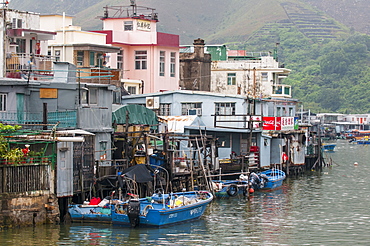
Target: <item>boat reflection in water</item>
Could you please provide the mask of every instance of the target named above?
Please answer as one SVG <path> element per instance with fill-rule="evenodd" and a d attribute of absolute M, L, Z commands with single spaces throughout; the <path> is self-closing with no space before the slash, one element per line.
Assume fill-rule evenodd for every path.
<path fill-rule="evenodd" d="M 64 236 L 62 236 L 58 243 L 63 246 L 63 240 L 66 245 L 70 245 L 70 241 L 76 244 L 87 245 L 143 245 L 147 244 L 154 245 L 158 245 L 164 242 L 171 244 L 176 244 L 180 242 L 183 244 L 188 244 L 192 242 L 201 244 L 200 235 L 205 234 L 207 231 L 206 222 L 202 219 L 190 222 L 176 224 L 170 227 L 138 227 L 134 228 L 103 224 L 101 225 L 94 223 L 84 223 L 83 225 L 71 226 L 68 231 L 66 231 Z"/>

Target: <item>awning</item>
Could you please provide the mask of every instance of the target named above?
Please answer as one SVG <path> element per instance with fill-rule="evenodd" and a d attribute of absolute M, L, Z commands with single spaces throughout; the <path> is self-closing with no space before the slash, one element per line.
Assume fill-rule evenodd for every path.
<path fill-rule="evenodd" d="M 24 37 L 26 33 L 27 34 L 36 34 L 38 40 L 52 40 L 57 33 L 55 32 L 46 31 L 29 29 L 7 29 L 7 35 L 10 37 Z"/>
<path fill-rule="evenodd" d="M 188 130 L 205 130 L 208 132 L 216 132 L 241 133 L 250 133 L 250 129 L 243 129 L 227 128 L 223 128 L 219 127 L 217 128 L 197 126 L 185 126 L 184 128 Z M 253 133 L 260 133 L 263 131 L 261 130 L 253 129 Z"/>
<path fill-rule="evenodd" d="M 169 132 L 184 133 L 184 129 L 189 126 L 194 126 L 194 127 L 199 129 L 200 126 L 205 126 L 205 124 L 201 121 L 199 117 L 195 115 L 189 115 L 187 116 L 160 116 L 158 117 L 161 122 L 166 122 L 167 126 Z"/>
<path fill-rule="evenodd" d="M 108 53 L 117 53 L 120 51 L 120 47 L 116 47 L 108 45 L 91 44 L 87 43 L 83 43 L 81 44 L 74 44 L 70 45 L 75 49 L 73 50 L 82 51 L 90 51 Z"/>

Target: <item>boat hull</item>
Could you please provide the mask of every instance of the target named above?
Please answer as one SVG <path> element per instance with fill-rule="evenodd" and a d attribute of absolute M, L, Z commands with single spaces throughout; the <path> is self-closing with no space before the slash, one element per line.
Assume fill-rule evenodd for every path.
<path fill-rule="evenodd" d="M 159 203 L 153 202 L 153 200 L 149 198 L 140 199 L 140 205 L 139 226 L 153 226 L 155 227 L 162 226 L 194 220 L 200 218 L 203 214 L 208 204 L 212 201 L 213 197 L 208 191 L 207 193 L 207 198 L 198 201 L 192 204 L 175 207 L 171 207 L 171 203 L 168 199 L 163 203 Z M 119 204 L 112 207 L 112 223 L 119 225 L 132 225 L 130 221 L 129 215 L 127 213 L 127 209 L 128 203 L 124 204 Z M 190 197 L 196 199 L 197 192 L 187 192 L 183 193 L 174 193 L 173 196 L 184 196 L 188 198 Z"/>
<path fill-rule="evenodd" d="M 281 186 L 282 186 L 283 182 L 283 181 L 285 178 L 285 177 L 278 180 L 269 181 L 271 180 L 269 180 L 262 189 L 275 189 Z"/>
<path fill-rule="evenodd" d="M 108 205 L 108 207 L 100 207 L 92 205 L 91 206 L 87 205 L 69 205 L 68 211 L 70 215 L 72 222 L 111 222 L 111 209 Z"/>
<path fill-rule="evenodd" d="M 370 141 L 368 140 L 357 140 L 356 143 L 358 144 L 365 145 L 370 144 Z"/>
<path fill-rule="evenodd" d="M 323 144 L 322 147 L 323 150 L 326 151 L 334 151 L 334 150 L 336 146 L 336 144 Z"/>
<path fill-rule="evenodd" d="M 260 175 L 264 175 L 267 177 L 267 181 L 261 189 L 266 190 L 266 189 L 268 190 L 275 189 L 281 186 L 282 186 L 284 179 L 285 181 L 286 176 L 285 172 L 282 171 L 277 169 L 270 169 L 260 173 L 262 174 Z"/>
<path fill-rule="evenodd" d="M 247 195 L 248 183 L 249 182 L 241 180 L 237 180 L 217 181 L 213 181 L 213 183 L 220 188 L 218 189 L 216 188 L 215 196 L 218 198 L 226 198 L 230 197 Z"/>

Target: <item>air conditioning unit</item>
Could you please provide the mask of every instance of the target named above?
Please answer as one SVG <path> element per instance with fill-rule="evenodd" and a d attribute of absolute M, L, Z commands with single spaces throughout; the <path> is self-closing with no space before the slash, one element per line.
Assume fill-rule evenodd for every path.
<path fill-rule="evenodd" d="M 188 115 L 202 115 L 202 111 L 201 108 L 198 108 L 194 109 L 188 109 Z"/>
<path fill-rule="evenodd" d="M 158 109 L 159 107 L 159 97 L 146 97 L 146 107 L 150 109 Z"/>

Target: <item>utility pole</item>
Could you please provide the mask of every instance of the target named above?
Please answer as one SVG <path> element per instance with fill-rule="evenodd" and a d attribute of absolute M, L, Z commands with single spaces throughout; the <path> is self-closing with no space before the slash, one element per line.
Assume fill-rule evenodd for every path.
<path fill-rule="evenodd" d="M 8 5 L 9 2 L 7 0 L 0 3 L 3 5 L 2 8 L 2 16 L 3 20 L 2 23 L 3 27 L 2 32 L 3 38 L 2 36 L 3 44 L 2 51 L 0 55 L 0 60 L 3 60 L 0 73 L 2 77 L 6 77 L 6 56 L 7 38 L 7 32 L 6 34 L 7 29 L 6 16 L 6 12 Z"/>

